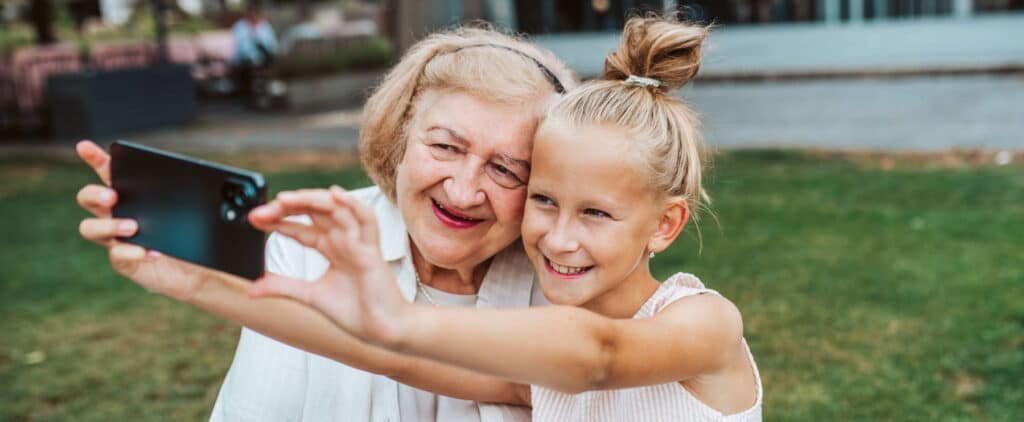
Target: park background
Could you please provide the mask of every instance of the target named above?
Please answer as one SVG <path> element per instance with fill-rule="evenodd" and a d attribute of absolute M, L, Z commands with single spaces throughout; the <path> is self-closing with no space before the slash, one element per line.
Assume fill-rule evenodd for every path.
<path fill-rule="evenodd" d="M 524 33 L 569 62 L 584 79 L 597 75 L 626 15 L 646 10 L 675 10 L 690 19 L 715 23 L 698 80 L 676 93 L 700 111 L 708 143 L 716 150 L 708 176 L 713 203 L 697 231 L 692 225 L 678 243 L 653 261 L 657 275 L 690 271 L 734 301 L 744 313 L 746 335 L 766 385 L 765 417 L 770 420 L 1022 420 L 1024 411 L 1024 183 L 1024 2 L 1013 0 L 835 0 L 609 1 L 509 0 L 275 1 L 262 4 L 280 39 L 290 44 L 267 77 L 288 87 L 284 96 L 255 104 L 236 95 L 227 74 L 232 45 L 226 30 L 247 5 L 240 1 L 0 0 L 0 279 L 0 420 L 206 420 L 234 351 L 240 327 L 143 290 L 113 273 L 102 250 L 77 237 L 77 224 L 86 214 L 73 203 L 76 190 L 96 177 L 73 157 L 73 141 L 88 136 L 102 143 L 126 139 L 265 172 L 272 192 L 300 187 L 367 186 L 355 155 L 361 99 L 403 49 L 430 30 L 478 18 Z M 107 77 L 116 92 L 97 91 L 106 103 L 79 98 L 82 107 L 123 108 L 151 127 L 126 127 L 97 113 L 89 126 L 70 113 L 59 83 L 91 83 Z M 174 110 L 145 108 L 168 92 L 147 73 L 170 67 L 183 72 L 190 87 Z M 50 10 L 45 44 L 33 19 L 37 10 Z M 119 89 L 117 81 L 136 80 L 131 89 Z"/>

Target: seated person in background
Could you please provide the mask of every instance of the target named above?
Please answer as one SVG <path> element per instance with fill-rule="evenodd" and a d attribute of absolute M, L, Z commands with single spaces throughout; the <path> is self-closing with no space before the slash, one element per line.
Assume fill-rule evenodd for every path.
<path fill-rule="evenodd" d="M 248 96 L 252 91 L 253 70 L 267 69 L 272 63 L 277 50 L 277 40 L 273 29 L 265 17 L 258 3 L 253 2 L 247 9 L 244 17 L 235 23 L 232 28 L 232 32 L 236 48 L 232 63 L 233 69 L 240 87 L 240 91 Z"/>

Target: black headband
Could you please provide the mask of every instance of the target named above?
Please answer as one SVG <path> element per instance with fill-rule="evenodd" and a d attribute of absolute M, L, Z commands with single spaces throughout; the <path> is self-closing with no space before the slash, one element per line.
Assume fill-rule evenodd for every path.
<path fill-rule="evenodd" d="M 544 75 L 554 87 L 556 92 L 560 94 L 565 94 L 565 90 L 564 87 L 554 74 L 537 59 L 523 52 L 513 48 L 496 44 L 476 44 L 457 48 L 449 53 L 454 53 L 465 49 L 477 47 L 492 47 L 507 50 L 515 53 L 532 61 Z"/>

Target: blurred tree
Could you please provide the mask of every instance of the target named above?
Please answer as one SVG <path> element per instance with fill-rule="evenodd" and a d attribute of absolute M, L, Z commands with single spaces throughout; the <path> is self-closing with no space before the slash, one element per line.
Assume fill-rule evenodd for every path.
<path fill-rule="evenodd" d="M 476 20 L 483 19 L 484 17 L 483 0 L 463 0 L 463 21 Z"/>
<path fill-rule="evenodd" d="M 430 1 L 412 0 L 390 0 L 389 2 L 393 7 L 391 11 L 394 14 L 393 41 L 397 48 L 397 52 L 400 54 L 410 47 L 414 42 L 424 35 L 423 30 L 428 23 L 426 18 L 428 14 L 422 13 L 423 7 L 431 7 Z"/>
<path fill-rule="evenodd" d="M 396 48 L 396 52 L 400 54 L 418 40 L 430 32 L 455 22 L 464 22 L 486 18 L 484 0 L 381 0 L 379 4 L 384 15 L 383 19 L 384 33 Z M 452 16 L 447 15 L 438 20 L 436 14 L 428 13 L 433 9 L 442 6 L 461 14 Z M 449 8 L 454 5 L 459 5 L 453 8 Z"/>
<path fill-rule="evenodd" d="M 51 0 L 30 0 L 29 19 L 36 35 L 36 40 L 37 44 L 43 45 L 55 43 L 57 40 L 53 26 L 53 22 L 56 16 L 55 9 Z"/>

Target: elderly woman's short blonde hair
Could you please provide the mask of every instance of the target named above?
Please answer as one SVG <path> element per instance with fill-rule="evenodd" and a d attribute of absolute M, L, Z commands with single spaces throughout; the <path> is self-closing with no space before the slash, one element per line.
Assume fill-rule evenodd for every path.
<path fill-rule="evenodd" d="M 503 103 L 525 104 L 545 98 L 559 86 L 570 89 L 576 85 L 576 77 L 568 67 L 551 53 L 517 37 L 502 33 L 490 28 L 461 27 L 431 35 L 415 44 L 410 49 L 385 77 L 364 106 L 359 147 L 362 164 L 370 177 L 391 200 L 396 201 L 395 183 L 397 168 L 405 152 L 408 129 L 415 116 L 415 102 L 425 92 L 433 90 L 462 92 Z M 540 119 L 545 111 L 539 107 L 534 111 Z"/>

